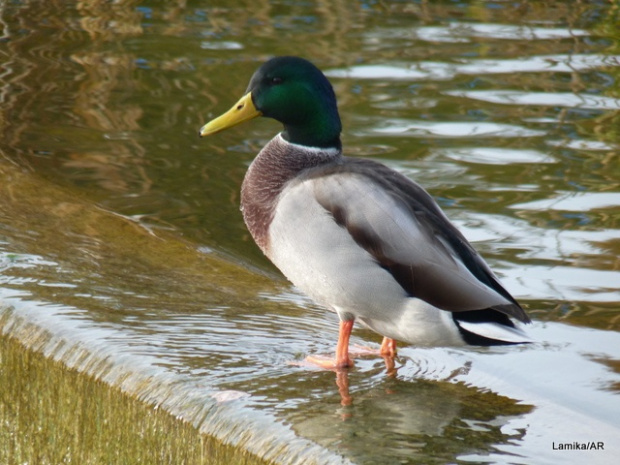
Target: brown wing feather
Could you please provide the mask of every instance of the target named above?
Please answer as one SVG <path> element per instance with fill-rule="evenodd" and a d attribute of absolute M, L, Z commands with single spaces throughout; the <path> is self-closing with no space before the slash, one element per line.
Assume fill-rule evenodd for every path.
<path fill-rule="evenodd" d="M 338 224 L 347 229 L 358 245 L 372 255 L 380 266 L 389 271 L 402 288 L 411 295 L 423 299 L 438 308 L 454 312 L 491 309 L 513 317 L 523 322 L 530 322 L 529 318 L 519 304 L 502 286 L 484 261 L 459 231 L 449 221 L 429 194 L 411 180 L 381 164 L 368 160 L 345 158 L 344 162 L 321 168 L 309 173 L 309 177 L 316 181 L 316 195 L 319 202 L 333 217 Z M 406 235 L 395 237 L 383 237 L 377 230 L 385 231 L 389 228 L 375 223 L 352 209 L 364 200 L 368 190 L 374 190 L 386 193 L 395 205 L 413 218 L 425 244 L 430 252 L 420 254 L 421 260 L 413 260 L 410 253 L 399 253 L 399 247 L 411 248 L 398 243 L 407 239 Z M 346 183 L 347 175 L 362 177 L 365 183 Z M 341 189 L 364 185 L 365 192 L 345 192 Z M 467 270 L 465 276 L 458 266 Z"/>

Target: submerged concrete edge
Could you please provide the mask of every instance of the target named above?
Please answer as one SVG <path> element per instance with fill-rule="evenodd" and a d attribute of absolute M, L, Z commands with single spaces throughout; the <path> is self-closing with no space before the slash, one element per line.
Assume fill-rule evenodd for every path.
<path fill-rule="evenodd" d="M 243 398 L 230 401 L 219 401 L 221 392 L 204 386 L 191 387 L 156 363 L 157 359 L 118 352 L 116 348 L 106 342 L 106 338 L 113 336 L 111 329 L 98 329 L 88 334 L 88 338 L 80 338 L 80 331 L 73 331 L 67 320 L 85 312 L 75 309 L 75 316 L 66 307 L 23 300 L 11 294 L 8 290 L 0 288 L 0 334 L 20 343 L 25 349 L 42 355 L 52 363 L 56 362 L 89 378 L 94 382 L 102 382 L 126 396 L 167 413 L 179 421 L 191 425 L 199 435 L 214 439 L 226 447 L 231 447 L 244 457 L 244 463 L 309 464 L 350 464 L 348 460 L 304 438 L 297 436 L 295 432 L 270 415 L 247 406 Z M 257 459 L 248 462 L 248 454 Z M 94 332 L 99 337 L 92 337 Z"/>

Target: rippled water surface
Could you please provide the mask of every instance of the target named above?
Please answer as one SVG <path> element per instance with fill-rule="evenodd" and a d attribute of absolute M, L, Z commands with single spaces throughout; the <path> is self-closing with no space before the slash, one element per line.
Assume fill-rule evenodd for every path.
<path fill-rule="evenodd" d="M 620 451 L 620 333 L 620 59 L 618 6 L 613 2 L 374 2 L 346 1 L 140 2 L 0 2 L 0 328 L 33 349 L 116 386 L 193 424 L 200 431 L 278 463 L 611 463 Z M 347 374 L 316 370 L 299 363 L 310 353 L 331 353 L 337 338 L 337 319 L 292 288 L 253 245 L 238 210 L 240 183 L 253 156 L 279 129 L 275 121 L 254 121 L 201 141 L 197 136 L 199 126 L 230 107 L 243 93 L 251 74 L 267 57 L 286 54 L 306 56 L 323 68 L 335 87 L 344 127 L 343 142 L 349 154 L 379 160 L 423 184 L 481 253 L 535 321 L 527 330 L 538 342 L 525 347 L 466 349 L 402 347 L 395 376 L 387 376 L 382 358 L 362 357 Z M 560 451 L 558 443 L 604 441 L 604 450 Z M 356 329 L 353 344 L 377 347 L 379 335 Z"/>

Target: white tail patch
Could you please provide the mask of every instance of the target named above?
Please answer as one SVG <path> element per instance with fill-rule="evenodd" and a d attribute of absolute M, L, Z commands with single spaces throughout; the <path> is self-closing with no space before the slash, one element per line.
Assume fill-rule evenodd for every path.
<path fill-rule="evenodd" d="M 480 336 L 491 339 L 511 343 L 522 343 L 535 342 L 522 329 L 515 327 L 510 327 L 491 322 L 474 323 L 470 322 L 458 321 L 458 325 L 465 330 Z"/>

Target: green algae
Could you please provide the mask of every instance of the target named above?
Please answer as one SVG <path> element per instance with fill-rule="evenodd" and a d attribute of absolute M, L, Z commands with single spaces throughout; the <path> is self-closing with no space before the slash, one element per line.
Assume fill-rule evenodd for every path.
<path fill-rule="evenodd" d="M 162 410 L 125 395 L 118 389 L 29 350 L 9 336 L 0 336 L 0 463 L 8 465 L 29 463 L 55 465 L 72 463 L 89 464 L 259 464 L 267 463 L 244 451 L 225 445 L 210 437 L 199 433 L 194 427 Z"/>

